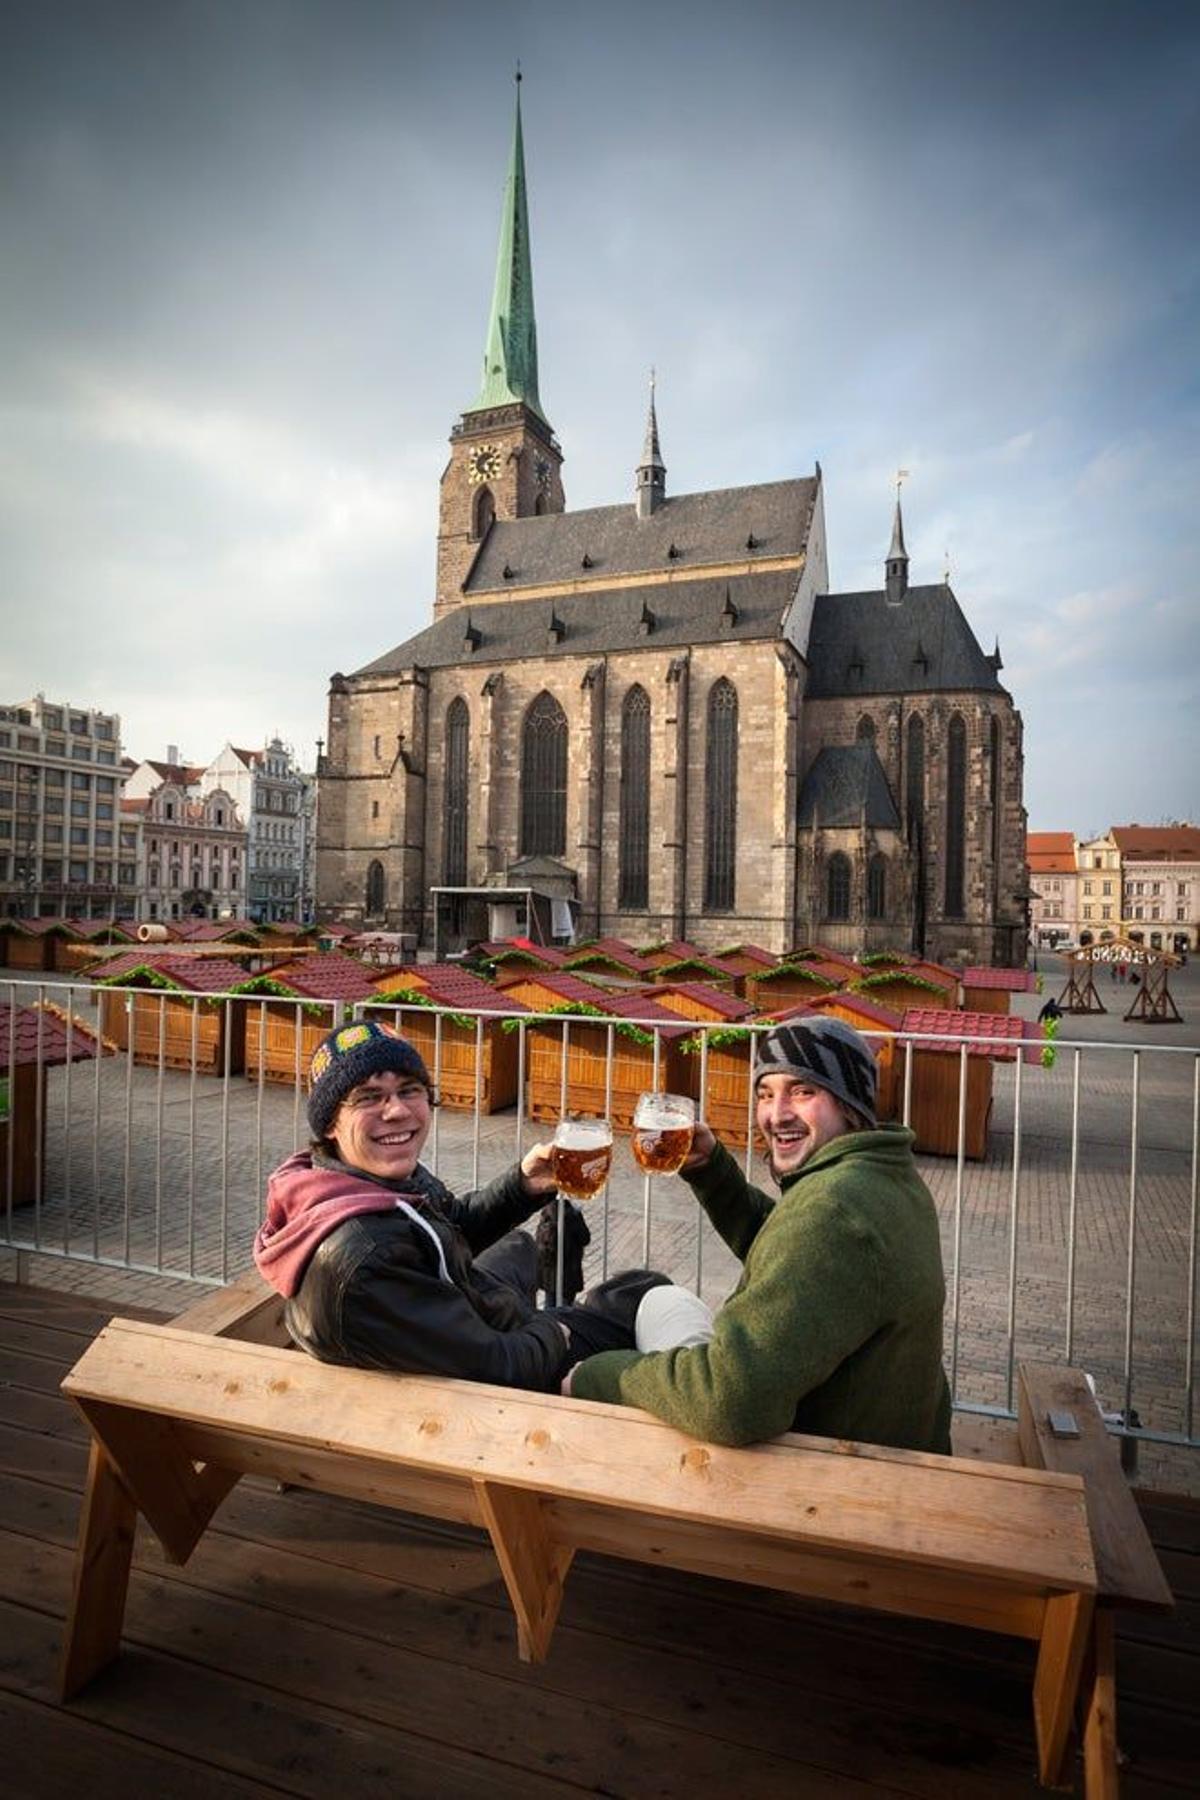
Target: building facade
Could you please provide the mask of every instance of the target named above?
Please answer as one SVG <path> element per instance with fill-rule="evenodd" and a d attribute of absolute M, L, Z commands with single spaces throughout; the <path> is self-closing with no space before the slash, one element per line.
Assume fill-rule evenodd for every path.
<path fill-rule="evenodd" d="M 47 701 L 41 696 L 0 708 L 0 911 L 9 916 L 71 916 L 83 918 L 132 918 L 136 916 L 137 872 L 134 845 L 122 831 L 119 816 L 123 779 L 119 715 Z"/>
<path fill-rule="evenodd" d="M 1144 942 L 1151 948 L 1183 953 L 1196 950 L 1200 941 L 1200 827 L 1184 824 L 1169 824 L 1153 827 L 1113 826 L 1111 835 L 1120 850 L 1122 881 L 1122 935 Z"/>
<path fill-rule="evenodd" d="M 167 921 L 190 918 L 219 919 L 244 916 L 247 873 L 247 833 L 230 795 L 219 789 L 198 792 L 199 770 L 183 766 L 169 758 L 167 762 L 146 761 L 130 775 L 129 787 L 135 791 L 122 801 L 122 826 L 137 830 L 139 845 L 139 876 L 138 919 L 146 921 Z"/>
<path fill-rule="evenodd" d="M 1079 934 L 1077 852 L 1075 835 L 1068 831 L 1030 833 L 1026 836 L 1031 894 L 1031 929 L 1035 945 L 1050 948 L 1063 941 L 1077 942 Z"/>
<path fill-rule="evenodd" d="M 687 938 L 708 949 L 747 940 L 777 951 L 814 939 L 844 950 L 915 949 L 930 955 L 1009 964 L 1024 960 L 1027 891 L 1021 719 L 999 678 L 1000 652 L 983 653 L 949 585 L 911 586 L 898 498 L 880 589 L 846 595 L 829 592 L 822 475 L 691 495 L 669 495 L 652 391 L 642 455 L 627 502 L 575 513 L 566 510 L 561 447 L 541 407 L 519 103 L 505 194 L 495 291 L 478 394 L 454 425 L 440 491 L 436 583 L 430 627 L 355 673 L 331 678 L 327 752 L 321 760 L 316 887 L 319 918 L 383 924 L 430 941 L 434 892 L 504 888 L 536 863 L 575 904 L 581 932 L 634 939 Z"/>
<path fill-rule="evenodd" d="M 242 749 L 227 743 L 217 757 L 199 773 L 198 787 L 202 796 L 219 791 L 230 797 L 246 827 L 248 846 L 248 879 L 244 903 L 246 916 L 258 923 L 294 921 L 312 912 L 311 900 L 303 891 L 302 872 L 309 859 L 305 851 L 306 793 L 311 778 L 303 775 L 290 748 L 275 736 L 260 749 Z"/>

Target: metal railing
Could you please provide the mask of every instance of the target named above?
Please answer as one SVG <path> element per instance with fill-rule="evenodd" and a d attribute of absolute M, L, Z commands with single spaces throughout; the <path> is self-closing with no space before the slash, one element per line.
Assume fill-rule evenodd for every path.
<path fill-rule="evenodd" d="M 247 1266 L 270 1170 L 308 1140 L 303 1097 L 310 1045 L 334 1022 L 370 1010 L 418 1039 L 440 1093 L 424 1161 L 461 1193 L 518 1159 L 558 1112 L 581 1106 L 620 1118 L 632 1088 L 689 1083 L 720 1136 L 733 1139 L 750 1176 L 771 1187 L 755 1150 L 748 1042 L 761 1028 L 533 1013 L 465 1012 L 433 1006 L 317 1003 L 283 998 L 95 988 L 83 981 L 0 979 L 0 1001 L 10 1008 L 0 1034 L 0 1249 L 219 1285 Z M 1124 1435 L 1197 1448 L 1196 1371 L 1200 1048 L 1060 1040 L 1053 1068 L 1039 1067 L 1040 1046 L 1001 1035 L 956 1043 L 899 1035 L 889 1048 L 894 1114 L 917 1127 L 917 1162 L 938 1206 L 947 1276 L 946 1361 L 957 1408 L 1012 1416 L 1017 1360 L 1028 1357 L 1076 1362 L 1094 1372 L 1101 1397 Z M 739 1269 L 681 1181 L 642 1175 L 619 1131 L 611 1180 L 588 1214 L 594 1230 L 586 1268 L 590 1280 L 628 1263 L 652 1264 L 719 1303 Z"/>

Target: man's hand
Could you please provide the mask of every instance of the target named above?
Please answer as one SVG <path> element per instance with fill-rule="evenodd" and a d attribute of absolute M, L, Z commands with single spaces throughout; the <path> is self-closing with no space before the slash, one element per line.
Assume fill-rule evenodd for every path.
<path fill-rule="evenodd" d="M 528 1196 L 538 1198 L 546 1198 L 557 1192 L 552 1163 L 552 1146 L 549 1142 L 531 1146 L 523 1157 L 520 1166 L 522 1188 Z"/>
<path fill-rule="evenodd" d="M 706 1164 L 714 1151 L 717 1141 L 709 1126 L 701 1120 L 695 1124 L 691 1148 L 687 1157 L 681 1166 L 680 1172 L 684 1174 L 700 1168 Z"/>
<path fill-rule="evenodd" d="M 562 1378 L 560 1389 L 560 1393 L 564 1396 L 571 1396 L 572 1392 L 572 1378 L 575 1365 L 573 1365 Z"/>

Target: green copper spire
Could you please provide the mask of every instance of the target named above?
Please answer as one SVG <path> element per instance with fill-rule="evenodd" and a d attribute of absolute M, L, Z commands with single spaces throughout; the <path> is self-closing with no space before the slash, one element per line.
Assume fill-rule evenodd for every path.
<path fill-rule="evenodd" d="M 544 419 L 538 394 L 537 349 L 520 102 L 520 74 L 518 70 L 514 136 L 505 188 L 494 290 L 485 351 L 482 389 L 471 411 L 522 402 Z"/>

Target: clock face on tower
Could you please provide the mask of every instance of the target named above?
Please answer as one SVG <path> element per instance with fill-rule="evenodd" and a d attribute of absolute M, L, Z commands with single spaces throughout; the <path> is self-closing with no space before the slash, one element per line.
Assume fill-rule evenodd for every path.
<path fill-rule="evenodd" d="M 546 458 L 539 456 L 535 460 L 535 476 L 538 487 L 544 492 L 550 488 L 551 466 Z"/>
<path fill-rule="evenodd" d="M 468 475 L 471 482 L 476 483 L 495 480 L 501 472 L 502 462 L 499 447 L 489 443 L 484 443 L 477 446 L 468 454 Z"/>

